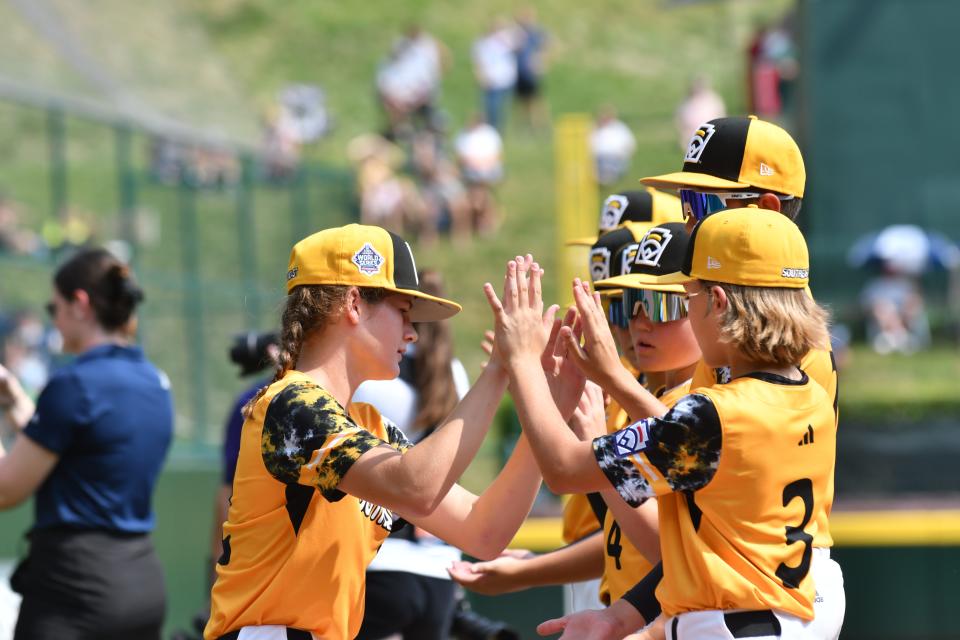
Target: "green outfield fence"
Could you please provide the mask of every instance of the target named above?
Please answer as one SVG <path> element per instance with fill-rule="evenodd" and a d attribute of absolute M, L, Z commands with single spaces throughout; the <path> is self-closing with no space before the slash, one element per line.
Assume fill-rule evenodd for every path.
<path fill-rule="evenodd" d="M 70 234 L 84 235 L 86 229 L 93 244 L 120 240 L 130 251 L 130 259 L 147 295 L 140 316 L 140 339 L 148 355 L 172 379 L 176 409 L 177 450 L 200 455 L 219 443 L 225 412 L 242 384 L 227 357 L 231 336 L 242 331 L 275 328 L 291 243 L 317 229 L 342 223 L 354 217 L 352 175 L 307 161 L 281 177 L 269 177 L 264 159 L 253 149 L 175 127 L 152 127 L 117 117 L 80 101 L 19 94 L 0 84 L 0 192 L 19 214 L 18 228 L 46 239 L 45 246 L 24 254 L 1 252 L 0 311 L 41 310 L 49 295 L 49 282 L 57 261 L 68 251 Z M 172 160 L 156 161 L 163 148 L 179 149 Z M 222 167 L 223 178 L 217 178 L 217 166 Z"/>

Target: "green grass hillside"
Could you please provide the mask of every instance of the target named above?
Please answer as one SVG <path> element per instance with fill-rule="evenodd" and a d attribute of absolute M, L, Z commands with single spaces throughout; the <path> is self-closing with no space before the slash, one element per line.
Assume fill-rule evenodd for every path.
<path fill-rule="evenodd" d="M 242 278 L 235 192 L 194 194 L 195 224 L 183 217 L 183 193 L 154 185 L 144 176 L 149 140 L 140 134 L 132 140 L 139 213 L 155 228 L 154 242 L 142 250 L 138 268 L 149 290 L 143 330 L 146 348 L 174 379 L 180 426 L 200 422 L 206 443 L 218 440 L 219 422 L 239 384 L 224 356 L 231 334 L 251 324 L 266 327 L 274 318 L 291 240 L 309 230 L 349 220 L 355 210 L 344 148 L 352 136 L 379 129 L 382 120 L 373 96 L 373 72 L 398 32 L 417 21 L 449 47 L 454 63 L 445 78 L 441 103 L 455 132 L 479 104 L 469 57 L 470 45 L 494 16 L 511 14 L 515 5 L 505 2 L 446 3 L 404 2 L 333 3 L 296 0 L 279 4 L 261 0 L 216 0 L 136 7 L 111 0 L 95 3 L 102 20 L 92 20 L 81 4 L 65 3 L 51 19 L 63 20 L 90 56 L 142 102 L 171 110 L 190 124 L 238 132 L 270 103 L 279 88 L 294 81 L 323 85 L 337 126 L 332 135 L 306 151 L 310 161 L 326 168 L 310 177 L 301 191 L 260 186 L 254 194 L 253 243 L 260 267 L 254 276 L 263 300 L 257 316 Z M 783 13 L 788 1 L 750 0 L 706 3 L 604 0 L 587 5 L 571 2 L 537 3 L 539 18 L 550 35 L 546 95 L 552 115 L 594 111 L 600 104 L 614 104 L 637 135 L 639 146 L 627 188 L 641 175 L 675 169 L 680 155 L 671 115 L 693 73 L 709 74 L 733 113 L 742 111 L 744 47 L 754 23 Z M 551 274 L 556 260 L 554 156 L 552 131 L 529 132 L 513 118 L 505 135 L 507 177 L 498 194 L 507 218 L 499 234 L 462 250 L 446 243 L 418 252 L 419 265 L 437 267 L 448 276 L 451 296 L 464 303 L 464 312 L 453 323 L 461 357 L 475 376 L 481 359 L 477 340 L 490 319 L 480 284 L 499 281 L 505 260 L 520 251 L 532 251 Z M 41 112 L 0 101 L 0 188 L 20 204 L 23 224 L 38 230 L 53 208 L 47 116 Z M 70 116 L 66 119 L 67 204 L 89 218 L 99 239 L 115 237 L 120 229 L 116 142 L 111 128 Z M 88 97 L 97 95 L 50 43 L 5 8 L 16 50 L 1 49 L 7 75 L 30 78 L 50 90 Z M 45 298 L 50 262 L 5 261 L 8 277 L 0 289 L 4 307 L 39 305 Z M 199 264 L 201 281 L 193 290 L 180 273 L 193 259 Z M 290 220 L 291 203 L 302 195 L 310 212 L 303 220 Z M 191 292 L 198 301 L 199 314 L 183 301 Z M 197 431 L 190 425 L 182 433 L 197 441 Z"/>
<path fill-rule="evenodd" d="M 628 2 L 605 0 L 593 3 L 537 2 L 539 17 L 550 36 L 546 93 L 553 116 L 574 112 L 593 112 L 600 104 L 614 104 L 638 137 L 639 148 L 626 189 L 641 175 L 677 168 L 680 155 L 672 122 L 673 112 L 694 72 L 711 76 L 733 112 L 742 111 L 744 43 L 757 20 L 781 14 L 788 2 L 744 1 L 740 2 L 682 3 L 648 0 Z M 470 44 L 494 16 L 511 14 L 514 2 L 439 3 L 417 2 L 319 3 L 301 0 L 285 3 L 282 8 L 265 0 L 217 0 L 197 9 L 194 3 L 185 3 L 185 11 L 204 25 L 215 47 L 230 63 L 254 98 L 265 104 L 280 86 L 291 80 L 320 83 L 326 90 L 338 127 L 332 138 L 324 141 L 311 153 L 326 162 L 342 166 L 344 145 L 352 136 L 378 128 L 382 121 L 373 97 L 373 76 L 377 64 L 403 26 L 416 20 L 448 46 L 454 63 L 444 80 L 442 102 L 455 131 L 479 104 L 470 64 Z M 480 287 L 483 280 L 498 281 L 506 258 L 522 251 L 532 251 L 550 270 L 555 261 L 553 143 L 550 132 L 530 133 L 513 116 L 505 136 L 507 179 L 498 193 L 508 218 L 497 238 L 477 242 L 467 251 L 444 244 L 419 257 L 422 266 L 435 266 L 448 275 L 453 295 L 464 304 L 464 312 L 454 322 L 462 356 L 471 366 L 478 363 L 477 337 L 489 318 Z"/>

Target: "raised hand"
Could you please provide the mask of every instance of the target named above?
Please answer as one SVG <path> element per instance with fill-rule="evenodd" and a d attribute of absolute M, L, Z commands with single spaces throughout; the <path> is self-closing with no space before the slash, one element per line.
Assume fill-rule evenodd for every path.
<path fill-rule="evenodd" d="M 547 343 L 548 335 L 544 328 L 544 312 L 541 288 L 541 279 L 543 272 L 530 254 L 524 257 L 519 256 L 507 263 L 502 303 L 489 283 L 484 284 L 484 291 L 493 312 L 495 321 L 495 348 L 507 366 L 530 357 L 540 358 Z"/>
<path fill-rule="evenodd" d="M 606 425 L 605 406 L 603 392 L 598 385 L 592 382 L 587 382 L 584 388 L 578 403 L 569 422 L 571 428 L 580 440 L 589 441 L 606 434 Z"/>
<path fill-rule="evenodd" d="M 622 366 L 615 342 L 604 315 L 598 292 L 591 295 L 588 284 L 578 278 L 574 280 L 573 292 L 583 337 L 583 346 L 580 345 L 580 337 L 570 328 L 561 329 L 561 337 L 567 349 L 566 355 L 588 379 L 602 386 L 609 380 L 612 373 Z"/>
<path fill-rule="evenodd" d="M 570 419 L 576 407 L 586 380 L 583 374 L 568 355 L 568 348 L 563 338 L 565 326 L 578 341 L 581 330 L 576 308 L 570 307 L 561 322 L 554 322 L 547 346 L 542 358 L 542 363 L 553 398 L 564 420 Z"/>

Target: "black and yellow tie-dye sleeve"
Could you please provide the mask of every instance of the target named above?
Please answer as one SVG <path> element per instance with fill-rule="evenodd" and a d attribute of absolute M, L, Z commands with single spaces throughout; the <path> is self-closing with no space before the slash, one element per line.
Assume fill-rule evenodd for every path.
<path fill-rule="evenodd" d="M 638 421 L 614 433 L 593 440 L 594 453 L 601 469 L 626 502 L 632 506 L 637 506 L 647 498 L 676 491 L 695 491 L 707 485 L 714 476 L 720 458 L 722 431 L 719 416 L 711 400 L 703 394 L 692 394 L 681 398 L 665 416 Z"/>
<path fill-rule="evenodd" d="M 404 452 L 413 446 L 413 445 L 398 426 L 384 416 L 381 416 L 387 435 L 387 440 L 390 445 L 402 452 Z"/>
<path fill-rule="evenodd" d="M 316 487 L 327 500 L 332 502 L 341 499 L 345 494 L 337 489 L 342 478 L 358 458 L 368 450 L 387 443 L 356 424 L 333 397 L 321 387 L 310 383 L 294 382 L 283 389 L 272 399 L 266 411 L 262 433 L 261 452 L 265 467 L 274 478 L 289 485 L 295 483 Z"/>

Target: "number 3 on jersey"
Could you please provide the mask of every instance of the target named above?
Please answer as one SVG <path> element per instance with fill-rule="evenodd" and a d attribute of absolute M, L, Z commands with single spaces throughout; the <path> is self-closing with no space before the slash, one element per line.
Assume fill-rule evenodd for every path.
<path fill-rule="evenodd" d="M 804 508 L 804 514 L 799 526 L 786 526 L 786 545 L 792 545 L 798 542 L 802 542 L 804 546 L 800 564 L 794 568 L 782 562 L 775 572 L 787 588 L 797 588 L 808 573 L 811 565 L 813 536 L 803 530 L 810 522 L 813 512 L 814 505 L 812 481 L 806 477 L 790 483 L 783 490 L 783 506 L 785 507 L 798 497 L 802 500 Z"/>

